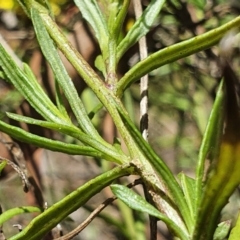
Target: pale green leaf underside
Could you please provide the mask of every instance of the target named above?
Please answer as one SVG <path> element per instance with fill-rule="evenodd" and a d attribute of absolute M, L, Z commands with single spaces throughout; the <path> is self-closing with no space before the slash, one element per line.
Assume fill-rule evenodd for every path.
<path fill-rule="evenodd" d="M 137 194 L 132 190 L 122 185 L 114 184 L 110 186 L 113 193 L 122 201 L 128 206 L 133 209 L 138 211 L 147 213 L 152 216 L 154 216 L 160 219 L 166 223 L 168 227 L 172 229 L 175 233 L 178 236 L 182 238 L 180 239 L 187 239 L 186 236 L 186 232 L 185 234 L 179 226 L 178 226 L 170 219 L 160 212 L 153 206 L 147 202 L 144 198 Z"/>

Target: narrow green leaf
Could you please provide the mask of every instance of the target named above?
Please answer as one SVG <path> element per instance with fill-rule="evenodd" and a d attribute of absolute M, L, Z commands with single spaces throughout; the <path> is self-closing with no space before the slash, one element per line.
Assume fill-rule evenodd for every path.
<path fill-rule="evenodd" d="M 7 80 L 11 82 L 20 93 L 21 93 L 37 112 L 38 112 L 46 119 L 50 121 L 57 122 L 63 122 L 65 121 L 64 117 L 58 110 L 48 97 L 45 92 L 39 91 L 39 87 L 36 79 L 32 77 L 29 77 L 29 73 L 25 74 L 23 70 L 20 69 L 0 44 L 0 65 L 3 69 L 8 79 Z M 26 67 L 25 70 L 26 72 Z"/>
<path fill-rule="evenodd" d="M 180 180 L 181 187 L 182 187 L 185 198 L 187 203 L 189 207 L 192 218 L 193 219 L 195 219 L 196 213 L 196 189 L 195 191 L 196 186 L 196 182 L 194 179 L 187 176 L 183 173 L 180 173 L 178 176 Z M 194 226 L 194 222 L 193 221 L 192 226 Z"/>
<path fill-rule="evenodd" d="M 32 86 L 35 90 L 36 91 L 42 96 L 45 96 L 46 94 L 42 86 L 40 85 L 31 69 L 26 63 L 23 63 L 23 71 L 26 75 L 27 79 L 32 83 Z M 67 117 L 66 120 L 68 119 Z M 71 122 L 70 120 L 69 122 Z"/>
<path fill-rule="evenodd" d="M 114 184 L 110 186 L 111 189 L 114 194 L 115 195 L 128 206 L 133 209 L 138 211 L 147 213 L 160 219 L 161 219 L 163 214 L 162 214 L 153 206 L 147 202 L 144 198 L 137 194 L 132 190 L 122 185 L 116 184 Z"/>
<path fill-rule="evenodd" d="M 85 134 L 79 129 L 73 125 L 63 124 L 55 123 L 36 119 L 12 113 L 7 112 L 6 115 L 10 118 L 20 122 L 24 122 L 30 124 L 36 125 L 54 130 L 65 133 L 69 135 L 72 133 L 70 132 L 76 132 L 79 134 L 87 135 Z"/>
<path fill-rule="evenodd" d="M 235 18 L 231 21 L 221 26 L 210 31 L 190 39 L 181 42 L 165 48 L 154 53 L 149 56 L 132 67 L 122 78 L 117 85 L 117 91 L 118 97 L 122 95 L 126 88 L 146 74 L 164 65 L 198 52 L 209 48 L 217 44 L 228 31 L 234 28 L 238 28 L 240 24 L 240 16 Z"/>
<path fill-rule="evenodd" d="M 120 59 L 127 50 L 133 45 L 138 42 L 138 41 L 141 37 L 146 35 L 150 30 L 156 18 L 161 10 L 163 5 L 165 2 L 165 0 L 152 0 L 148 5 L 148 6 L 144 11 L 142 15 L 135 23 L 129 31 L 126 36 L 120 43 L 117 48 L 117 61 L 121 60 Z"/>
<path fill-rule="evenodd" d="M 117 15 L 113 21 L 113 24 L 111 34 L 115 39 L 117 41 L 122 31 L 122 26 L 124 22 L 126 16 L 128 12 L 128 10 L 131 0 L 123 0 L 122 3 L 122 4 Z M 119 1 L 118 2 L 119 4 Z"/>
<path fill-rule="evenodd" d="M 230 235 L 228 240 L 239 240 L 240 232 L 240 215 L 239 213 L 236 224 L 235 225 L 232 230 L 231 229 Z"/>
<path fill-rule="evenodd" d="M 186 233 L 177 225 L 170 219 L 163 214 L 158 211 L 155 207 L 148 203 L 145 199 L 128 188 L 122 185 L 115 184 L 110 186 L 113 193 L 122 201 L 128 206 L 133 209 L 138 211 L 147 213 L 152 216 L 154 216 L 165 222 L 168 228 L 172 230 L 176 236 L 180 237 L 180 239 L 185 240 L 183 239 L 188 239 Z"/>
<path fill-rule="evenodd" d="M 2 225 L 2 224 L 10 219 L 15 216 L 23 213 L 32 213 L 41 212 L 44 210 L 42 209 L 37 207 L 29 206 L 21 206 L 23 207 L 18 207 L 10 209 L 4 212 L 0 215 L 0 225 Z"/>
<path fill-rule="evenodd" d="M 68 100 L 71 107 L 82 130 L 92 136 L 96 138 L 101 139 L 97 131 L 94 127 L 90 120 L 74 86 L 74 85 L 67 72 L 62 62 L 53 42 L 48 33 L 37 10 L 33 8 L 31 12 L 31 15 L 37 37 L 42 50 L 45 57 L 51 66 L 55 76 L 65 95 Z"/>
<path fill-rule="evenodd" d="M 93 29 L 95 33 L 96 38 L 97 38 L 101 48 L 102 52 L 105 52 L 107 47 L 109 34 L 106 21 L 98 5 L 96 0 L 90 0 L 92 1 L 86 0 L 74 0 L 75 3 L 79 9 L 83 16 L 91 26 Z"/>
<path fill-rule="evenodd" d="M 96 177 L 80 187 L 76 190 L 72 192 L 64 198 L 58 202 L 51 206 L 41 214 L 32 220 L 27 227 L 24 228 L 23 231 L 14 236 L 9 238 L 9 240 L 33 240 L 40 239 L 54 227 L 65 218 L 70 214 L 75 211 L 88 201 L 89 199 L 111 183 L 113 181 L 123 176 L 131 174 L 134 170 L 127 165 L 125 166 L 120 166 L 113 169 Z"/>
<path fill-rule="evenodd" d="M 72 155 L 80 155 L 91 156 L 101 158 L 103 158 L 103 155 L 99 152 L 90 147 L 84 146 L 79 146 L 75 144 L 69 144 L 54 140 L 53 140 L 35 135 L 25 131 L 20 128 L 7 124 L 1 121 L 0 122 L 0 130 L 6 133 L 12 137 L 20 141 L 27 143 L 32 144 L 39 147 L 49 149 L 49 150 L 61 152 L 66 153 Z"/>
<path fill-rule="evenodd" d="M 7 116 L 17 121 L 23 122 L 48 128 L 65 134 L 73 137 L 79 140 L 84 144 L 93 148 L 97 151 L 100 151 L 103 158 L 110 161 L 115 162 L 121 164 L 119 163 L 128 162 L 127 158 L 122 151 L 120 151 L 112 146 L 107 147 L 97 140 L 97 139 L 89 137 L 89 136 L 73 125 L 72 126 L 56 123 L 49 122 L 35 119 L 27 117 L 12 113 L 7 113 Z"/>
<path fill-rule="evenodd" d="M 225 124 L 218 158 L 212 162 L 211 171 L 208 172 L 207 181 L 202 195 L 198 213 L 196 220 L 196 224 L 194 236 L 197 239 L 212 240 L 222 209 L 227 203 L 229 198 L 240 183 L 240 173 L 239 175 L 240 167 L 240 129 L 239 127 L 240 117 L 238 95 L 237 88 L 239 81 L 236 75 L 233 71 L 228 63 L 222 61 L 223 75 L 226 88 L 226 108 Z"/>
<path fill-rule="evenodd" d="M 196 204 L 196 208 L 198 208 L 200 203 L 202 191 L 204 176 L 205 162 L 207 158 L 212 161 L 218 156 L 220 144 L 222 133 L 225 111 L 224 110 L 225 103 L 224 82 L 222 81 L 219 86 L 215 101 L 211 112 L 205 132 L 203 138 L 199 152 L 198 159 L 198 163 L 196 171 L 196 195 L 197 199 Z"/>
<path fill-rule="evenodd" d="M 29 64 L 23 63 L 23 71 L 26 75 L 27 79 L 29 79 L 34 87 L 38 89 L 38 91 L 42 91 L 42 93 L 46 93 L 43 90 L 43 89 L 38 82 L 30 67 L 27 65 Z"/>
<path fill-rule="evenodd" d="M 71 123 L 71 121 L 67 112 L 66 107 L 65 109 L 63 98 L 60 87 L 57 81 L 55 79 L 55 87 L 56 103 L 59 110 L 65 117 L 65 118 L 69 120 L 69 123 Z"/>
<path fill-rule="evenodd" d="M 107 25 L 109 32 L 111 36 L 112 37 L 116 37 L 113 35 L 115 26 L 115 22 L 117 18 L 118 13 L 121 8 L 121 1 L 117 0 L 111 0 L 107 5 L 105 2 L 104 7 L 104 14 L 106 15 L 107 21 Z"/>

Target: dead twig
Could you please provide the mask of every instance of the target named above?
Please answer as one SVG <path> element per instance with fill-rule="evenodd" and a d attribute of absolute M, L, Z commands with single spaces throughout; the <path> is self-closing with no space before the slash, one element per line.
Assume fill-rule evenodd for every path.
<path fill-rule="evenodd" d="M 16 164 L 9 160 L 0 156 L 0 164 L 5 162 L 6 164 L 11 166 L 18 174 L 22 181 L 23 187 L 24 192 L 28 192 L 29 190 L 30 183 L 29 182 L 27 177 L 21 168 L 16 165 Z"/>

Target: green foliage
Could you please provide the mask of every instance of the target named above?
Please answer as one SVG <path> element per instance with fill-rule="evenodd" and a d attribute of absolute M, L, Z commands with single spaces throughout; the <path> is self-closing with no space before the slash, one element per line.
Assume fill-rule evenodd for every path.
<path fill-rule="evenodd" d="M 235 227 L 231 230 L 231 232 L 229 238 L 229 240 L 237 240 L 239 238 L 240 232 L 240 219 L 239 214 L 237 220 Z"/>
<path fill-rule="evenodd" d="M 18 127 L 12 126 L 4 121 L 0 121 L 0 130 L 21 141 L 52 150 L 72 154 L 84 155 L 99 158 L 101 162 L 109 161 L 115 164 L 113 169 L 108 170 L 84 184 L 41 213 L 31 221 L 23 231 L 11 237 L 11 240 L 27 239 L 32 240 L 41 238 L 70 214 L 85 204 L 91 198 L 104 188 L 111 185 L 112 192 L 130 208 L 156 217 L 165 223 L 171 233 L 182 240 L 200 239 L 220 239 L 228 235 L 229 225 L 224 223 L 218 224 L 219 216 L 229 197 L 240 182 L 239 172 L 240 168 L 239 131 L 234 132 L 232 125 L 236 127 L 240 120 L 238 112 L 238 99 L 231 96 L 236 96 L 233 78 L 234 73 L 225 72 L 224 78 L 220 84 L 199 152 L 198 164 L 195 179 L 181 173 L 178 180 L 164 161 L 143 138 L 123 104 L 122 97 L 126 90 L 141 77 L 162 66 L 216 45 L 228 31 L 240 26 L 240 17 L 236 17 L 227 23 L 210 31 L 159 50 L 136 64 L 121 78 L 117 75 L 118 66 L 119 62 L 126 52 L 143 36 L 149 33 L 166 1 L 160 0 L 152 0 L 144 10 L 141 17 L 136 21 L 125 36 L 120 36 L 130 2 L 129 0 L 117 1 L 110 1 L 110 7 L 104 11 L 98 4 L 102 1 L 76 0 L 75 3 L 94 32 L 101 52 L 95 61 L 98 68 L 103 74 L 104 81 L 85 60 L 66 38 L 53 19 L 47 4 L 32 0 L 18 0 L 32 21 L 37 39 L 43 54 L 54 74 L 56 91 L 55 95 L 56 103 L 52 102 L 36 79 L 28 65 L 24 63 L 23 70 L 18 66 L 4 48 L 0 44 L 0 56 L 1 76 L 15 87 L 18 91 L 41 116 L 42 120 L 6 112 L 7 117 L 16 121 L 47 128 L 76 140 L 79 144 L 72 144 L 53 139 L 48 139 L 28 132 Z M 63 53 L 89 87 L 100 103 L 97 107 L 94 102 L 90 111 L 88 106 L 82 102 L 73 83 L 64 66 L 59 55 L 59 50 Z M 103 106 L 111 116 L 125 146 L 127 151 L 122 150 L 120 140 L 115 138 L 112 145 L 103 139 L 92 121 L 92 117 Z M 122 185 L 110 184 L 115 180 L 132 173 L 141 177 L 153 204 L 148 203 L 144 198 L 133 191 Z M 37 207 L 20 207 L 7 210 L 0 218 L 1 224 L 20 213 L 40 211 Z M 183 105 L 178 103 L 172 99 L 176 92 L 164 96 L 164 101 L 173 104 L 182 111 L 190 106 L 188 99 L 182 96 Z M 67 101 L 74 115 L 73 119 L 69 114 L 63 101 Z M 206 158 L 210 159 L 210 168 L 205 172 Z M 195 1 L 196 6 L 203 8 L 203 1 Z M 238 227 L 238 222 L 231 235 L 233 240 Z M 223 133 L 224 118 L 228 120 Z M 133 235 L 129 233 L 129 239 L 134 239 Z M 2 162 L 0 171 L 5 165 Z"/>
<path fill-rule="evenodd" d="M 46 210 L 41 214 L 32 220 L 30 224 L 20 233 L 10 238 L 11 240 L 22 239 L 30 239 L 28 240 L 40 239 L 49 231 L 70 214 L 76 210 L 80 207 L 93 196 L 97 193 L 103 188 L 109 185 L 113 180 L 118 178 L 122 176 L 130 174 L 133 170 L 127 165 L 125 166 L 117 167 L 89 181 L 85 184 L 72 192 L 64 198 Z"/>
<path fill-rule="evenodd" d="M 150 204 L 144 199 L 133 191 L 126 187 L 122 185 L 111 185 L 111 189 L 116 196 L 121 200 L 128 206 L 133 209 L 138 211 L 147 213 L 152 216 L 154 216 L 166 223 L 166 224 L 176 235 L 178 237 L 181 239 L 188 239 L 186 229 L 183 229 L 179 228 L 173 221 L 162 214 L 154 207 Z"/>
<path fill-rule="evenodd" d="M 24 213 L 31 213 L 38 212 L 42 212 L 42 209 L 38 208 L 39 207 L 25 206 L 20 206 L 22 207 L 13 208 L 8 210 L 1 214 L 0 219 L 0 223 L 1 225 L 5 222 L 17 215 Z"/>

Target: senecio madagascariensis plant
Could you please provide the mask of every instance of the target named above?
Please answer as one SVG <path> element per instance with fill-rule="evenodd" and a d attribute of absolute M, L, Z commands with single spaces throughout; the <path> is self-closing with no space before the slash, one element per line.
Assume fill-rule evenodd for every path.
<path fill-rule="evenodd" d="M 17 1 L 11 0 L 5 1 L 7 0 L 0 0 L 0 10 L 13 10 L 17 9 L 19 5 L 18 5 Z M 56 16 L 57 15 L 60 14 L 61 10 L 61 6 L 67 2 L 67 0 L 49 0 L 50 5 L 52 9 L 52 10 Z"/>

